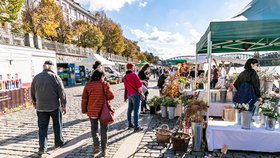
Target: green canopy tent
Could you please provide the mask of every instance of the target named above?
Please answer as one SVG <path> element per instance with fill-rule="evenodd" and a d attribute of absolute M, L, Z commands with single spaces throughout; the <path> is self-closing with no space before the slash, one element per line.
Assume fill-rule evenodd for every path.
<path fill-rule="evenodd" d="M 219 53 L 253 51 L 273 51 L 280 50 L 280 14 L 279 10 L 280 6 L 280 0 L 254 0 L 246 6 L 246 10 L 236 16 L 234 20 L 244 16 L 245 21 L 233 21 L 211 22 L 208 28 L 196 46 L 196 55 L 203 54 L 207 53 L 208 63 L 208 70 L 212 69 L 211 68 L 211 53 Z M 210 84 L 208 84 L 208 104 L 210 100 Z M 210 73 L 208 73 L 208 82 L 210 82 Z M 207 119 L 209 115 L 209 111 L 207 117 Z"/>
<path fill-rule="evenodd" d="M 135 67 L 136 66 L 140 67 L 146 65 L 144 64 L 149 64 L 147 61 L 143 60 L 139 61 L 141 62 L 135 63 Z"/>

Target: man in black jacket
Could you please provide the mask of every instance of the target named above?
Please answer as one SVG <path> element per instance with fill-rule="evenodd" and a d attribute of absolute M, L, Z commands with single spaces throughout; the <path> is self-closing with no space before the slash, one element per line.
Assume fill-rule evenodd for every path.
<path fill-rule="evenodd" d="M 170 71 L 166 70 L 165 69 L 164 74 L 162 74 L 159 78 L 157 86 L 159 87 L 160 91 L 159 90 L 160 94 L 161 95 L 162 95 L 162 91 L 164 87 L 165 81 L 165 79 L 169 76 L 169 72 Z"/>

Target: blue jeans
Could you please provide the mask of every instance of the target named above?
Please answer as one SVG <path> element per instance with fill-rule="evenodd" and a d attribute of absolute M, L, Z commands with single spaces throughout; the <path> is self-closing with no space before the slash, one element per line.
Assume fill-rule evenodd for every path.
<path fill-rule="evenodd" d="M 127 117 L 129 125 L 132 124 L 131 121 L 131 114 L 133 110 L 134 112 L 134 125 L 136 129 L 139 125 L 138 124 L 138 115 L 140 103 L 140 95 L 138 94 L 132 94 L 128 96 L 128 108 Z"/>
<path fill-rule="evenodd" d="M 92 145 L 95 147 L 99 147 L 100 142 L 99 139 L 98 134 L 97 136 L 98 132 L 98 119 L 94 119 L 90 118 L 91 126 L 91 133 L 93 140 L 94 144 Z M 100 121 L 101 131 L 100 129 L 101 143 L 101 149 L 104 151 L 106 148 L 107 144 L 107 140 L 108 138 L 107 137 L 108 125 L 104 124 L 103 125 Z"/>
<path fill-rule="evenodd" d="M 62 146 L 64 142 L 64 139 L 62 133 L 62 114 L 59 108 L 58 109 L 51 112 L 41 112 L 37 111 L 38 120 L 39 134 L 39 151 L 46 151 L 47 149 L 47 139 L 48 133 L 47 135 L 50 116 L 52 119 L 53 123 L 53 127 L 55 139 L 55 147 Z"/>

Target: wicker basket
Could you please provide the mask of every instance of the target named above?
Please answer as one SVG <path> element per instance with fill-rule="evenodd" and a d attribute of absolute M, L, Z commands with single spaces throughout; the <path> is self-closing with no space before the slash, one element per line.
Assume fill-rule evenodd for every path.
<path fill-rule="evenodd" d="M 172 136 L 171 130 L 170 132 L 168 125 L 166 124 L 164 124 L 160 126 L 156 131 L 156 137 L 158 142 L 164 143 L 168 143 L 170 142 L 171 134 Z"/>
<path fill-rule="evenodd" d="M 178 133 L 174 133 L 172 136 L 173 149 L 177 151 L 187 151 L 189 143 L 191 137 L 187 134 L 180 132 L 176 132 Z"/>

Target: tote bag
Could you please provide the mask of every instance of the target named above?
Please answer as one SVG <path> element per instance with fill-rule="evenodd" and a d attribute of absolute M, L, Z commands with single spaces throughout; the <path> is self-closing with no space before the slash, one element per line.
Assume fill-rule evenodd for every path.
<path fill-rule="evenodd" d="M 106 97 L 106 94 L 104 88 L 104 84 L 103 86 L 103 90 L 105 98 L 105 102 L 102 108 L 99 120 L 100 120 L 101 123 L 108 125 L 113 123 L 114 121 L 114 116 L 115 110 L 110 107 L 112 106 L 110 106 Z"/>

